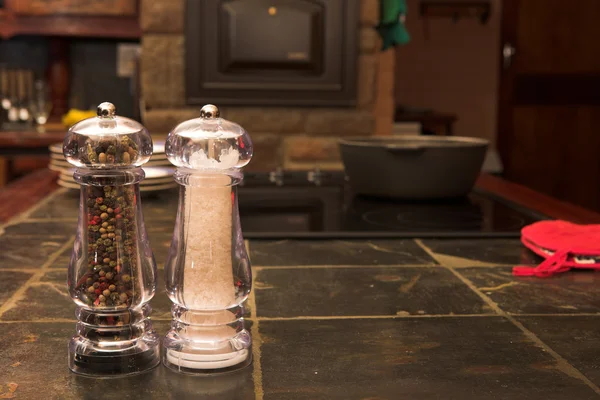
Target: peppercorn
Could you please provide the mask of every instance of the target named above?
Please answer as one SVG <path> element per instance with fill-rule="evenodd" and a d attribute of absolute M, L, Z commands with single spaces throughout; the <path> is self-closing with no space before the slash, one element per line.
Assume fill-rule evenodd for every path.
<path fill-rule="evenodd" d="M 107 234 L 108 238 L 115 238 L 115 234 L 113 233 L 109 233 Z"/>
<path fill-rule="evenodd" d="M 97 282 L 96 281 L 93 285 L 93 288 L 96 289 L 99 287 L 99 283 Z"/>
<path fill-rule="evenodd" d="M 130 281 L 131 279 L 130 275 L 126 274 L 124 274 L 121 278 L 123 282 L 127 282 L 126 283 Z"/>
<path fill-rule="evenodd" d="M 109 289 L 112 293 L 113 292 L 116 290 L 116 286 L 113 284 L 112 283 L 109 287 Z"/>
<path fill-rule="evenodd" d="M 122 156 L 123 162 L 129 164 L 131 161 L 131 155 L 129 153 L 125 152 Z"/>
<path fill-rule="evenodd" d="M 99 274 L 102 278 L 103 275 L 104 277 L 106 273 L 102 270 L 99 272 Z"/>
<path fill-rule="evenodd" d="M 105 296 L 110 296 L 110 292 L 111 294 L 110 290 L 107 289 L 105 290 L 101 293 Z"/>
<path fill-rule="evenodd" d="M 89 286 L 87 290 L 88 292 L 93 293 L 95 290 L 94 286 Z"/>
<path fill-rule="evenodd" d="M 112 208 L 108 208 L 106 209 L 107 213 L 112 214 L 114 210 Z"/>
<path fill-rule="evenodd" d="M 96 203 L 98 204 L 102 204 L 103 202 L 103 198 L 101 197 L 97 197 L 96 199 Z"/>
<path fill-rule="evenodd" d="M 106 213 L 102 213 L 100 216 L 102 220 L 106 220 L 108 218 L 108 214 Z"/>
<path fill-rule="evenodd" d="M 126 302 L 128 298 L 127 294 L 125 293 L 121 293 L 119 297 L 122 302 Z"/>
<path fill-rule="evenodd" d="M 87 158 L 89 161 L 90 162 L 96 162 L 97 160 L 96 152 L 94 150 L 88 142 L 86 152 Z"/>
<path fill-rule="evenodd" d="M 101 302 L 106 300 L 106 297 L 103 295 L 101 295 L 97 298 L 99 298 Z"/>
<path fill-rule="evenodd" d="M 104 204 L 102 205 L 98 208 L 102 211 L 105 211 L 109 208 Z"/>

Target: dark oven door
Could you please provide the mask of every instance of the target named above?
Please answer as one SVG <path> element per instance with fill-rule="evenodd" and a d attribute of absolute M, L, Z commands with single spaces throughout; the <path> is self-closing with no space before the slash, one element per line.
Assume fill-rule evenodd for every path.
<path fill-rule="evenodd" d="M 217 103 L 221 104 L 310 105 L 354 105 L 356 94 L 356 56 L 359 2 L 355 0 L 214 0 L 208 1 L 188 0 L 186 16 L 187 98 L 189 104 Z"/>

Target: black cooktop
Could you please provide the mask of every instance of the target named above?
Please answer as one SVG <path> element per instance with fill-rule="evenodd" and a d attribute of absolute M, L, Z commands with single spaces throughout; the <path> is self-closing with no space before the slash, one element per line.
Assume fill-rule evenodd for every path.
<path fill-rule="evenodd" d="M 291 172 L 275 171 L 269 174 L 246 174 L 244 183 L 239 192 L 240 212 L 245 238 L 339 238 L 466 237 L 519 237 L 521 228 L 546 217 L 531 210 L 524 209 L 487 193 L 475 190 L 466 197 L 453 199 L 408 201 L 361 196 L 354 193 L 342 172 L 322 172 L 317 170 L 309 172 Z"/>

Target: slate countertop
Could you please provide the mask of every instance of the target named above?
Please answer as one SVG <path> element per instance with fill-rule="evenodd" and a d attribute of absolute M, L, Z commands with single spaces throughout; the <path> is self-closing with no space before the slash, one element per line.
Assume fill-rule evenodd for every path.
<path fill-rule="evenodd" d="M 254 276 L 253 292 L 248 301 L 250 327 L 254 341 L 254 363 L 249 367 L 236 373 L 206 377 L 191 377 L 175 374 L 161 366 L 148 373 L 131 378 L 103 380 L 78 377 L 67 369 L 67 343 L 75 331 L 74 304 L 68 296 L 65 281 L 77 216 L 78 196 L 61 188 L 45 198 L 34 207 L 3 225 L 0 241 L 0 398 L 26 399 L 458 399 L 591 399 L 600 397 L 600 364 L 596 345 L 600 339 L 600 274 L 584 271 L 567 273 L 548 279 L 512 277 L 511 266 L 518 264 L 537 264 L 540 260 L 513 239 L 346 240 L 248 241 Z M 152 301 L 154 327 L 163 336 L 170 324 L 170 303 L 164 291 L 163 270 L 175 218 L 176 196 L 166 194 L 143 199 L 146 225 L 159 268 L 158 293 Z"/>

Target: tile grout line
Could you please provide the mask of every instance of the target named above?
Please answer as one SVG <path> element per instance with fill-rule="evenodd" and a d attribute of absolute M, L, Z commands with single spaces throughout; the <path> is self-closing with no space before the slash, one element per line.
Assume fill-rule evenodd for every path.
<path fill-rule="evenodd" d="M 77 216 L 74 218 L 25 218 L 20 222 L 35 223 L 39 223 L 58 222 L 75 222 L 75 224 L 78 220 Z"/>
<path fill-rule="evenodd" d="M 437 314 L 429 315 L 425 314 L 391 315 L 356 315 L 342 316 L 344 315 L 336 316 L 308 316 L 286 317 L 258 317 L 257 321 L 287 321 L 310 320 L 344 320 L 367 319 L 387 319 L 391 320 L 398 319 L 416 319 L 439 318 L 468 318 L 491 317 L 501 317 L 497 314 L 486 313 L 488 314 Z"/>
<path fill-rule="evenodd" d="M 257 314 L 255 292 L 256 291 L 255 284 L 257 270 L 252 271 L 252 290 L 248 298 L 248 302 L 251 309 L 250 317 L 254 320 L 251 328 L 252 342 L 253 366 L 253 375 L 255 398 L 257 400 L 262 400 L 264 396 L 264 393 L 262 385 L 261 351 L 261 342 L 262 342 L 259 330 L 259 322 Z M 245 244 L 248 255 L 250 254 L 250 242 L 245 239 Z"/>
<path fill-rule="evenodd" d="M 503 317 L 513 324 L 517 328 L 528 338 L 534 343 L 547 353 L 554 358 L 557 363 L 557 368 L 566 375 L 579 380 L 585 384 L 597 394 L 600 394 L 600 388 L 596 385 L 580 371 L 572 365 L 564 358 L 543 341 L 530 330 L 525 327 L 522 323 L 518 321 L 510 314 L 501 309 L 498 304 L 482 292 L 467 278 L 462 275 L 455 269 L 451 267 L 444 267 L 449 271 L 466 285 L 499 315 Z M 416 239 L 418 245 L 435 259 L 434 252 L 423 244 L 422 240 Z"/>
<path fill-rule="evenodd" d="M 35 274 L 35 273 L 39 272 L 39 269 L 33 268 L 2 268 L 1 267 L 0 272 L 19 272 Z"/>
<path fill-rule="evenodd" d="M 483 314 L 426 314 L 422 315 L 418 314 L 400 315 L 361 315 L 339 316 L 308 316 L 286 317 L 252 317 L 248 319 L 254 322 L 259 321 L 279 321 L 283 322 L 287 321 L 318 320 L 344 320 L 367 319 L 387 319 L 391 320 L 440 318 L 444 319 L 451 318 L 457 319 L 464 318 L 477 318 L 481 317 L 492 318 L 506 318 L 505 316 L 497 313 L 487 313 Z M 508 315 L 521 318 L 566 317 L 595 317 L 600 318 L 600 314 L 595 313 L 565 314 L 552 313 L 548 314 L 510 314 Z M 64 319 L 58 318 L 56 319 L 32 320 L 10 320 L 0 321 L 0 324 L 27 323 L 78 322 L 74 319 Z M 165 317 L 151 317 L 152 321 L 170 322 L 173 318 Z"/>
<path fill-rule="evenodd" d="M 252 268 L 257 271 L 270 269 L 274 270 L 289 269 L 361 269 L 368 268 L 366 269 L 379 268 L 439 268 L 439 265 L 431 264 L 418 264 L 412 265 L 392 264 L 388 264 L 376 265 L 370 264 L 358 265 L 360 264 L 352 265 L 353 264 L 347 265 L 342 264 L 336 265 L 328 265 L 325 264 L 321 265 L 301 265 L 293 266 L 295 265 L 287 266 L 283 265 L 279 266 L 253 266 Z"/>
<path fill-rule="evenodd" d="M 32 323 L 36 324 L 53 323 L 74 323 L 79 322 L 75 319 L 61 318 L 52 318 L 54 319 L 22 320 L 16 320 L 0 321 L 0 325 L 5 324 L 19 324 Z"/>
<path fill-rule="evenodd" d="M 257 271 L 263 270 L 300 269 L 338 269 L 342 268 L 351 269 L 363 269 L 386 268 L 439 268 L 443 266 L 436 264 L 386 264 L 376 265 L 372 264 L 354 265 L 346 265 L 342 264 L 338 265 L 309 265 L 287 266 L 282 265 L 278 266 L 253 266 L 252 268 Z M 456 269 L 469 268 L 483 268 L 513 267 L 513 264 L 495 264 L 492 266 L 468 265 L 464 267 L 459 267 Z"/>
<path fill-rule="evenodd" d="M 515 313 L 506 313 L 509 315 L 517 317 L 574 317 L 600 317 L 600 313 L 550 313 L 546 314 L 538 313 L 525 313 L 521 314 Z"/>
<path fill-rule="evenodd" d="M 47 272 L 51 264 L 58 259 L 61 254 L 71 246 L 75 238 L 74 236 L 71 236 L 69 240 L 62 245 L 59 249 L 50 255 L 48 259 L 37 272 L 33 275 L 6 301 L 4 303 L 0 308 L 0 319 L 2 318 L 5 312 L 13 308 L 23 296 L 28 288 L 34 283 L 38 282 L 45 272 Z"/>

